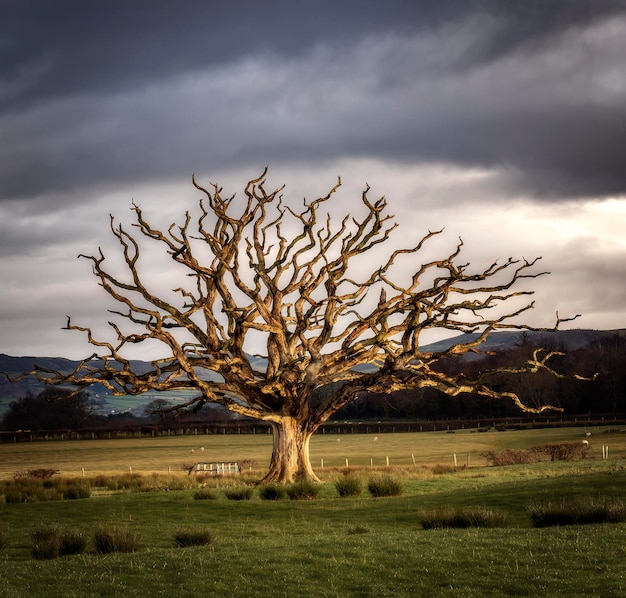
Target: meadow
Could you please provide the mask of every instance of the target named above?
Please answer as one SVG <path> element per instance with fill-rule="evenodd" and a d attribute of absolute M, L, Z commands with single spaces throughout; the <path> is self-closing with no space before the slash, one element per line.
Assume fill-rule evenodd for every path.
<path fill-rule="evenodd" d="M 626 499 L 626 433 L 606 427 L 504 431 L 370 435 L 316 435 L 310 451 L 318 474 L 324 481 L 315 500 L 264 500 L 252 483 L 269 460 L 270 438 L 264 435 L 187 436 L 127 440 L 21 443 L 0 445 L 1 477 L 7 482 L 15 472 L 44 466 L 60 470 L 58 477 L 82 480 L 93 485 L 91 498 L 44 502 L 0 503 L 2 597 L 43 596 L 270 596 L 626 596 L 626 522 L 533 527 L 528 506 L 539 504 L 560 504 L 577 499 Z M 591 445 L 585 459 L 490 467 L 483 454 L 488 450 L 522 449 L 554 442 L 581 442 L 586 438 Z M 32 531 L 50 525 L 84 535 L 89 540 L 87 548 L 79 553 L 50 559 L 33 559 Z M 507 516 L 497 527 L 424 529 L 424 513 L 475 507 Z M 365 489 L 359 496 L 340 498 L 336 484 L 348 475 L 366 481 L 380 474 L 400 479 L 403 491 L 399 496 L 372 498 Z M 198 480 L 180 473 L 180 462 L 222 460 L 250 460 L 252 469 L 241 476 Z M 132 552 L 97 553 L 91 539 L 100 527 L 130 531 L 139 542 Z M 194 530 L 210 531 L 211 541 L 204 546 L 176 547 L 175 534 Z M 125 477 L 146 483 L 114 489 L 94 480 Z M 228 500 L 227 491 L 248 484 L 253 490 L 250 500 Z M 608 446 L 608 460 L 600 449 Z M 209 500 L 198 500 L 201 490 Z"/>
<path fill-rule="evenodd" d="M 158 436 L 153 438 L 121 438 L 106 440 L 88 440 L 0 443 L 0 480 L 10 478 L 15 472 L 35 468 L 54 468 L 65 476 L 87 475 L 133 473 L 176 473 L 181 471 L 181 466 L 198 461 L 244 461 L 260 476 L 269 462 L 271 453 L 271 434 L 202 434 L 193 435 Z M 482 466 L 487 464 L 484 453 L 490 450 L 518 449 L 552 443 L 590 441 L 590 456 L 601 458 L 601 446 L 609 446 L 610 455 L 616 458 L 626 458 L 626 438 L 617 433 L 621 428 L 608 426 L 600 427 L 570 427 L 498 431 L 491 429 L 392 434 L 315 434 L 311 441 L 311 463 L 322 478 L 325 470 L 344 466 L 355 467 L 374 467 L 387 466 L 417 468 L 436 464 L 454 465 L 455 454 L 457 466 Z"/>

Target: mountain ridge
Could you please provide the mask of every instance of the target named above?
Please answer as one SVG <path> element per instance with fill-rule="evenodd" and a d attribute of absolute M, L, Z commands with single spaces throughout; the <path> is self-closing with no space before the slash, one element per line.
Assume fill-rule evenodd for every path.
<path fill-rule="evenodd" d="M 552 331 L 533 331 L 515 330 L 494 332 L 490 334 L 486 341 L 479 346 L 478 351 L 506 350 L 512 348 L 521 342 L 524 334 L 530 343 L 545 339 L 546 344 L 562 347 L 566 351 L 576 350 L 598 341 L 607 340 L 616 336 L 626 336 L 626 329 L 603 330 L 585 329 L 571 329 Z M 12 375 L 16 375 L 33 369 L 35 365 L 56 371 L 69 372 L 76 368 L 80 361 L 61 357 L 37 356 L 11 356 L 0 352 L 0 372 L 6 372 Z M 424 345 L 422 350 L 426 352 L 437 352 L 444 351 L 455 343 L 466 343 L 478 338 L 480 333 L 466 333 Z M 138 360 L 130 360 L 136 372 L 143 373 L 152 368 L 150 361 Z M 259 365 L 263 361 L 263 357 L 249 356 L 253 364 Z"/>

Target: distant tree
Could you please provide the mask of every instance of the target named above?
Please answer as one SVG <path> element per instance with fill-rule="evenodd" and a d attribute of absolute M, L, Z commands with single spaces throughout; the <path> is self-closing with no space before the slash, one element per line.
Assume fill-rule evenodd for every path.
<path fill-rule="evenodd" d="M 458 260 L 464 243 L 460 240 L 444 258 L 419 261 L 418 253 L 442 231 L 429 231 L 415 245 L 382 253 L 381 248 L 396 227 L 383 197 L 371 202 L 368 186 L 350 213 L 339 219 L 320 212 L 341 184 L 340 180 L 327 195 L 303 204 L 300 211 L 283 203 L 282 188 L 267 191 L 266 172 L 246 185 L 244 198 L 225 197 L 217 184 L 207 189 L 192 181 L 203 194 L 197 217 L 187 212 L 182 224 L 160 230 L 149 223 L 138 205 L 133 205 L 135 233 L 111 220 L 111 230 L 120 245 L 127 272 L 121 277 L 102 252 L 88 257 L 101 287 L 121 306 L 111 324 L 116 341 L 96 340 L 91 328 L 67 322 L 67 329 L 82 331 L 103 356 L 86 359 L 69 375 L 39 367 L 28 373 L 51 384 L 76 384 L 80 389 L 100 382 L 116 395 L 135 395 L 148 391 L 195 390 L 198 394 L 181 408 L 201 408 L 204 403 L 218 403 L 235 413 L 269 422 L 273 433 L 273 451 L 266 481 L 290 482 L 298 478 L 317 479 L 309 460 L 309 442 L 313 433 L 337 411 L 367 392 L 387 394 L 403 388 L 436 389 L 453 398 L 465 392 L 513 402 L 522 410 L 540 412 L 551 406 L 526 406 L 512 390 L 493 390 L 488 382 L 498 371 L 481 371 L 475 376 L 446 372 L 440 363 L 464 353 L 476 351 L 493 330 L 533 330 L 519 318 L 534 305 L 525 298 L 534 292 L 515 285 L 546 274 L 534 270 L 538 260 L 508 259 L 476 269 Z M 139 267 L 144 244 L 154 242 L 186 277 L 183 286 L 158 295 Z M 134 372 L 126 348 L 160 341 L 168 356 L 152 362 L 152 371 Z M 438 352 L 422 349 L 423 333 L 436 329 L 462 333 L 479 332 L 477 336 Z M 506 369 L 508 373 L 548 371 L 555 375 L 548 363 L 553 353 L 536 351 L 522 363 Z M 398 267 L 403 260 L 411 271 Z M 250 354 L 261 351 L 262 360 Z"/>
<path fill-rule="evenodd" d="M 162 424 L 172 421 L 175 414 L 175 408 L 172 403 L 172 402 L 162 398 L 157 398 L 148 403 L 144 408 L 143 413 L 145 417 L 154 417 Z"/>
<path fill-rule="evenodd" d="M 85 392 L 74 392 L 70 389 L 58 388 L 47 388 L 37 395 L 29 393 L 23 397 L 10 403 L 9 408 L 2 420 L 2 427 L 6 430 L 41 430 L 76 429 L 93 425 L 99 418 L 94 412 L 94 405 L 89 394 Z"/>

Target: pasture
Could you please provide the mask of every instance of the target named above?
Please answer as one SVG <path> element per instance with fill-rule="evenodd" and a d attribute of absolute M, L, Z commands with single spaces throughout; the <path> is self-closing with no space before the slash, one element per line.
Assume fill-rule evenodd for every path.
<path fill-rule="evenodd" d="M 251 500 L 227 500 L 225 488 L 250 482 L 262 472 L 271 451 L 270 435 L 183 436 L 143 439 L 0 444 L 2 478 L 9 479 L 14 472 L 41 467 L 59 469 L 63 477 L 85 477 L 128 474 L 130 469 L 154 482 L 157 478 L 166 490 L 133 492 L 97 490 L 87 499 L 0 505 L 0 531 L 5 539 L 0 555 L 3 597 L 120 596 L 324 596 L 343 597 L 406 596 L 626 596 L 626 523 L 613 523 L 533 528 L 526 508 L 531 504 L 594 497 L 626 498 L 626 433 L 606 427 L 593 429 L 567 428 L 537 430 L 373 435 L 316 435 L 311 446 L 312 460 L 324 482 L 316 500 L 262 500 L 256 488 Z M 31 534 L 37 526 L 52 524 L 90 536 L 98 526 L 121 526 L 136 533 L 140 543 L 137 552 L 98 554 L 90 547 L 83 553 L 38 561 L 31 556 Z M 521 449 L 556 442 L 580 442 L 587 438 L 591 445 L 586 459 L 489 468 L 482 454 L 487 450 Z M 507 524 L 499 528 L 423 529 L 419 515 L 426 510 L 466 507 L 492 508 L 507 515 Z M 381 471 L 401 478 L 404 490 L 399 497 L 373 498 L 367 494 L 340 499 L 333 482 L 343 477 L 347 458 L 351 472 L 364 480 Z M 251 460 L 253 471 L 242 476 L 198 482 L 173 470 L 185 461 Z M 173 534 L 182 529 L 208 529 L 214 537 L 210 545 L 177 549 Z M 213 500 L 194 500 L 200 482 L 216 493 Z M 609 446 L 609 459 L 602 458 L 601 446 Z M 459 467 L 451 468 L 456 453 Z"/>
<path fill-rule="evenodd" d="M 15 472 L 38 468 L 56 468 L 64 476 L 88 475 L 133 473 L 156 474 L 179 473 L 182 465 L 202 461 L 247 461 L 255 474 L 261 476 L 270 459 L 272 443 L 270 434 L 200 434 L 122 439 L 0 443 L 0 479 L 10 478 Z M 602 458 L 602 446 L 609 446 L 610 456 L 617 458 L 626 458 L 626 434 L 618 434 L 619 427 L 569 427 L 528 430 L 487 431 L 465 430 L 460 431 L 392 434 L 315 434 L 311 441 L 311 461 L 319 476 L 324 478 L 324 470 L 346 466 L 346 458 L 349 467 L 381 467 L 387 465 L 414 469 L 438 464 L 452 466 L 456 454 L 457 466 L 479 467 L 488 464 L 482 453 L 489 450 L 520 449 L 552 443 L 590 441 L 590 457 Z"/>

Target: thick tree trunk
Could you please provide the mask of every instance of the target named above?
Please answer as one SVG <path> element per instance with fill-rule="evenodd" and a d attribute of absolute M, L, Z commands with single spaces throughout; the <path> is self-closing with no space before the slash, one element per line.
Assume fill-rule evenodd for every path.
<path fill-rule="evenodd" d="M 277 422 L 271 421 L 273 437 L 273 450 L 268 473 L 260 483 L 276 482 L 281 483 L 289 483 L 301 480 L 307 480 L 320 481 L 312 469 L 309 456 L 309 441 L 312 434 L 303 423 L 299 422 L 294 417 L 286 416 Z"/>

